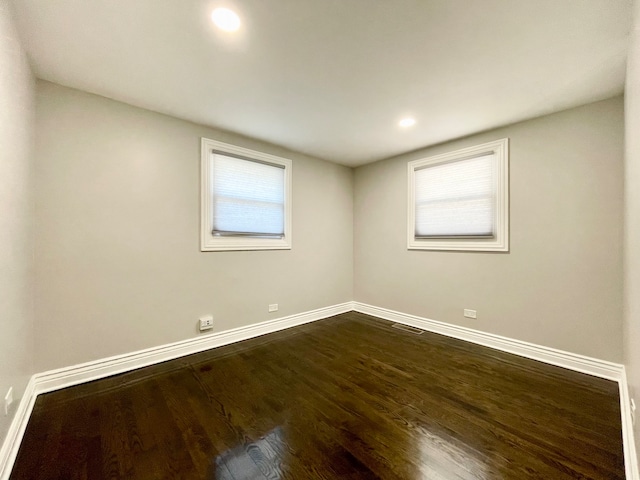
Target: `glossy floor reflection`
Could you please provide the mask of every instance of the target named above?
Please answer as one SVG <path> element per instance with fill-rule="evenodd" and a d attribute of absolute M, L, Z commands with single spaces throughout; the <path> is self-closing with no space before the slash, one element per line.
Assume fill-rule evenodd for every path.
<path fill-rule="evenodd" d="M 353 312 L 289 330 L 41 396 L 35 405 L 11 479 L 221 479 L 225 480 L 304 479 L 623 479 L 624 472 L 617 384 L 434 334 L 415 335 L 392 328 L 389 323 Z"/>
<path fill-rule="evenodd" d="M 222 480 L 252 479 L 259 480 L 263 479 L 276 480 L 284 478 L 281 470 L 282 460 L 282 454 L 285 447 L 285 441 L 283 437 L 282 429 L 278 427 L 257 441 L 228 450 L 215 459 L 215 480 Z"/>

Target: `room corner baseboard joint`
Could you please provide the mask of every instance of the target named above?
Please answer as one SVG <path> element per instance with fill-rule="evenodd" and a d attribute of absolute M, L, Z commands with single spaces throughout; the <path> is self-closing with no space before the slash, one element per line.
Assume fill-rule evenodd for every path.
<path fill-rule="evenodd" d="M 3 444 L 0 447 L 0 480 L 8 480 L 13 464 L 15 460 L 32 411 L 37 397 L 36 391 L 35 376 L 32 376 L 29 381 L 21 398 L 18 404 L 17 410 L 11 423 Z"/>

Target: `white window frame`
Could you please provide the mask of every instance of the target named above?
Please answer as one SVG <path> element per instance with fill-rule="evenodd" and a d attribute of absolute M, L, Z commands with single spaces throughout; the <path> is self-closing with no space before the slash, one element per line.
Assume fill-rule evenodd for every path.
<path fill-rule="evenodd" d="M 509 138 L 499 140 L 439 155 L 413 161 L 408 163 L 408 210 L 407 233 L 407 249 L 412 250 L 480 251 L 509 252 Z M 439 164 L 455 162 L 481 156 L 487 154 L 494 154 L 497 162 L 496 175 L 496 190 L 494 210 L 495 214 L 495 235 L 488 238 L 473 237 L 427 238 L 415 238 L 415 172 L 422 168 Z"/>
<path fill-rule="evenodd" d="M 253 250 L 283 250 L 292 248 L 292 224 L 291 220 L 292 162 L 288 159 L 245 148 L 205 138 L 201 139 L 201 251 L 230 251 Z M 213 184 L 212 151 L 223 154 L 270 164 L 284 168 L 285 182 L 284 203 L 285 207 L 284 220 L 284 234 L 282 238 L 235 236 L 216 236 L 212 235 L 213 225 L 213 200 L 212 196 Z"/>

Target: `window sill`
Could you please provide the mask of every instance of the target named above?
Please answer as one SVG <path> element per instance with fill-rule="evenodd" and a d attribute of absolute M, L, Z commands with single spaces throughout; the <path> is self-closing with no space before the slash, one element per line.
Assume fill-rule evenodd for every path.
<path fill-rule="evenodd" d="M 215 237 L 211 235 L 207 235 L 206 237 L 202 238 L 201 251 L 241 251 L 264 250 L 289 250 L 292 248 L 290 240 L 284 239 L 270 239 L 250 238 L 228 237 Z"/>
<path fill-rule="evenodd" d="M 509 245 L 503 240 L 501 241 L 494 238 L 483 240 L 480 239 L 474 240 L 467 239 L 454 240 L 450 239 L 444 240 L 440 239 L 436 240 L 422 239 L 409 239 L 407 246 L 408 250 L 429 250 L 452 251 L 468 251 L 509 252 Z"/>

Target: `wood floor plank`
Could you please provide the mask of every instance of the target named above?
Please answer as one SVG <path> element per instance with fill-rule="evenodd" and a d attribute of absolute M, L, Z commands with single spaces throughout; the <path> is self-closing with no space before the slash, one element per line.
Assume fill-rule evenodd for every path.
<path fill-rule="evenodd" d="M 624 479 L 624 471 L 618 391 L 616 383 L 435 334 L 416 335 L 392 328 L 390 323 L 353 312 L 38 397 L 10 479 L 21 479 L 216 479 L 220 480 L 349 479 L 460 479 Z"/>

